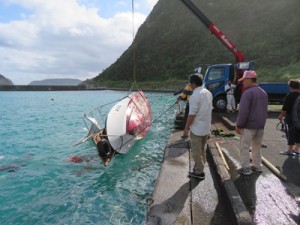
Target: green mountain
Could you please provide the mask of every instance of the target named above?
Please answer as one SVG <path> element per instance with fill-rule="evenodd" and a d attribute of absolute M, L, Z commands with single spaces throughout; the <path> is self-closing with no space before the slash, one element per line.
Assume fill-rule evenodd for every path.
<path fill-rule="evenodd" d="M 139 82 L 158 82 L 162 85 L 167 79 L 169 84 L 173 80 L 187 80 L 186 75 L 191 73 L 200 65 L 223 63 L 234 63 L 235 59 L 233 55 L 204 25 L 180 0 L 159 0 L 149 16 L 137 32 L 134 43 L 121 55 L 119 59 L 96 77 L 86 83 L 97 85 L 123 83 L 128 84 L 135 80 Z M 294 0 L 219 0 L 192 0 L 201 10 L 227 37 L 245 56 L 247 60 L 254 60 L 256 69 L 259 75 L 259 81 L 286 81 L 290 78 L 300 77 L 300 0 Z"/>

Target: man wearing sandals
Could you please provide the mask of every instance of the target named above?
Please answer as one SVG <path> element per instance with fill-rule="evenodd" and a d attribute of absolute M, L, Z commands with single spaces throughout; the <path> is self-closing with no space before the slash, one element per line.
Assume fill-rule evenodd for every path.
<path fill-rule="evenodd" d="M 253 170 L 261 173 L 262 169 L 261 144 L 263 139 L 264 129 L 267 117 L 268 101 L 268 97 L 265 91 L 259 87 L 256 81 L 257 76 L 255 71 L 251 70 L 244 71 L 243 77 L 238 81 L 240 82 L 242 81 L 244 86 L 246 89 L 242 95 L 240 101 L 239 110 L 236 123 L 236 132 L 241 135 L 240 138 L 240 152 L 241 168 L 237 171 L 243 175 L 250 175 Z M 250 164 L 250 147 L 252 147 L 251 154 L 252 152 L 252 167 Z"/>
<path fill-rule="evenodd" d="M 300 85 L 298 80 L 290 80 L 288 84 L 290 89 L 290 93 L 286 96 L 282 109 L 282 111 L 278 118 L 281 122 L 284 119 L 287 128 L 286 132 L 288 144 L 288 150 L 286 151 L 280 152 L 280 154 L 293 156 L 297 154 L 300 154 L 299 150 L 300 144 L 300 130 L 297 130 L 294 125 L 292 115 L 293 107 L 295 102 L 297 98 L 300 94 L 299 91 L 299 87 Z M 295 145 L 295 150 L 294 148 Z"/>
<path fill-rule="evenodd" d="M 204 165 L 206 161 L 206 146 L 208 138 L 210 133 L 212 112 L 212 93 L 202 86 L 203 80 L 202 75 L 193 74 L 189 78 L 193 93 L 190 98 L 190 107 L 188 116 L 184 131 L 183 137 L 187 137 L 190 130 L 191 149 L 195 164 L 193 172 L 189 172 L 189 176 L 203 180 L 205 177 L 204 169 Z"/>

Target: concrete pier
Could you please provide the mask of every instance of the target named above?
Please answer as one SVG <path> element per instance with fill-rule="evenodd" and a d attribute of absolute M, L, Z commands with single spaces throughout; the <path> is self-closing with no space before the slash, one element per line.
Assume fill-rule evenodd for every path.
<path fill-rule="evenodd" d="M 159 176 L 156 183 L 148 213 L 148 220 L 147 224 L 176 224 L 180 225 L 201 224 L 220 224 L 224 222 L 223 224 L 232 224 L 238 222 L 238 224 L 252 224 L 252 220 L 230 178 L 228 172 L 224 170 L 225 166 L 221 158 L 214 147 L 209 147 L 207 151 L 210 156 L 210 160 L 206 163 L 205 170 L 206 177 L 204 181 L 200 181 L 197 179 L 188 177 L 188 172 L 192 170 L 194 163 L 190 153 L 189 139 L 181 139 L 182 131 L 175 130 L 171 135 L 167 146 L 165 150 L 164 161 L 161 168 Z M 217 190 L 216 185 L 219 185 L 220 176 L 227 193 Z M 219 174 L 212 174 L 210 167 L 216 167 Z M 236 216 L 231 216 L 233 211 Z M 229 199 L 231 204 L 227 205 Z M 223 200 L 223 204 L 219 203 Z"/>
<path fill-rule="evenodd" d="M 149 225 L 160 224 L 192 225 L 213 224 L 260 224 L 256 221 L 265 219 L 271 220 L 273 224 L 280 224 L 280 221 L 285 221 L 286 224 L 299 224 L 300 209 L 297 205 L 297 200 L 300 195 L 300 186 L 295 178 L 284 184 L 272 172 L 265 168 L 262 174 L 253 172 L 252 176 L 241 176 L 235 171 L 239 166 L 239 136 L 226 137 L 219 135 L 212 135 L 208 142 L 207 155 L 208 160 L 205 167 L 206 178 L 202 181 L 192 178 L 188 178 L 188 172 L 192 170 L 194 163 L 190 153 L 189 139 L 181 139 L 182 130 L 174 130 L 165 149 L 164 159 L 152 196 L 152 200 L 149 204 L 148 214 L 145 224 Z M 278 154 L 280 150 L 286 146 L 280 132 L 274 132 L 274 127 L 276 115 L 268 120 L 265 131 L 264 144 L 263 154 L 267 159 L 275 158 L 282 159 L 278 161 L 271 160 L 271 163 L 278 167 L 282 167 L 283 161 L 286 157 Z M 226 134 L 233 133 L 234 123 L 236 114 L 225 115 L 221 114 L 214 114 L 212 129 L 222 129 Z M 293 199 L 292 206 L 295 205 L 296 209 L 280 205 L 280 200 L 273 196 L 269 197 L 270 193 L 264 193 L 264 189 L 266 185 L 273 185 L 278 186 L 279 191 L 284 197 Z M 265 201 L 277 205 L 272 208 L 278 210 L 279 215 L 270 218 L 271 213 L 269 207 L 264 206 Z M 276 138 L 282 144 L 278 145 L 271 142 Z M 299 171 L 300 165 L 295 163 L 293 169 Z M 292 171 L 286 169 L 287 177 L 291 177 Z M 286 190 L 280 188 L 285 184 Z M 272 151 L 273 156 L 267 155 Z M 272 146 L 269 151 L 268 146 Z M 264 198 L 264 202 L 259 200 Z"/>

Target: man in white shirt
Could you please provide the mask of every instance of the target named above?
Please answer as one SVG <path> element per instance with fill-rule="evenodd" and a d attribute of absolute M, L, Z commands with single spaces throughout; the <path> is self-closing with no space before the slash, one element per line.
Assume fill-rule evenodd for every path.
<path fill-rule="evenodd" d="M 206 149 L 207 141 L 209 137 L 211 125 L 212 109 L 212 94 L 206 88 L 202 86 L 203 82 L 203 76 L 198 74 L 192 74 L 189 78 L 193 93 L 190 99 L 190 106 L 189 113 L 184 131 L 183 137 L 187 137 L 190 130 L 191 148 L 195 164 L 193 172 L 189 172 L 189 176 L 197 178 L 202 180 L 205 179 L 204 167 L 206 160 Z"/>
<path fill-rule="evenodd" d="M 227 112 L 234 112 L 236 107 L 235 99 L 234 94 L 235 88 L 236 90 L 236 85 L 232 84 L 231 80 L 228 80 L 227 84 L 225 85 L 225 89 L 227 100 Z"/>

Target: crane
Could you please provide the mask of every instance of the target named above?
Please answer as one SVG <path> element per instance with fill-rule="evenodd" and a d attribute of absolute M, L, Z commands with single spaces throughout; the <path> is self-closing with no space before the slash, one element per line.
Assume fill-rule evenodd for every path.
<path fill-rule="evenodd" d="M 194 14 L 194 15 L 198 17 L 209 30 L 220 40 L 223 45 L 233 53 L 236 61 L 237 65 L 241 65 L 242 62 L 245 62 L 245 57 L 243 53 L 229 40 L 217 26 L 212 22 L 210 20 L 191 0 L 181 0 Z M 241 78 L 245 67 L 241 66 L 237 68 L 237 79 Z M 248 68 L 249 67 L 251 66 L 247 64 Z M 253 66 L 253 64 L 250 65 Z"/>

